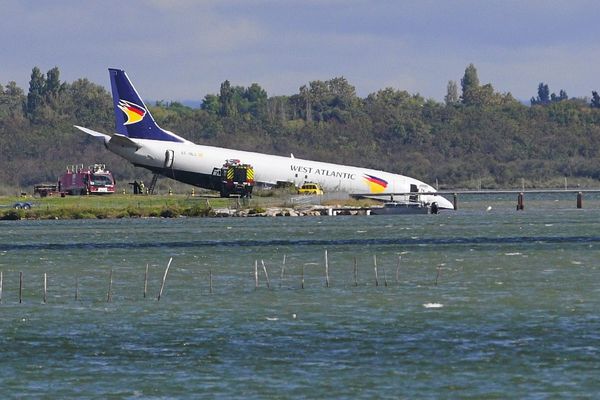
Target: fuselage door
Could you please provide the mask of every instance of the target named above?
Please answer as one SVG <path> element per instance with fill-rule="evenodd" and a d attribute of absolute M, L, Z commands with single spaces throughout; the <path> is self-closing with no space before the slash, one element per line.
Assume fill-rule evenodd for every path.
<path fill-rule="evenodd" d="M 164 167 L 165 169 L 170 168 L 172 168 L 174 160 L 174 151 L 172 150 L 166 150 L 165 154 Z"/>
<path fill-rule="evenodd" d="M 419 190 L 418 189 L 417 185 L 413 184 L 411 184 L 410 187 L 410 192 L 413 193 L 418 193 Z M 417 202 L 418 200 L 418 196 L 416 195 L 412 195 L 409 197 L 409 201 L 413 202 Z"/>

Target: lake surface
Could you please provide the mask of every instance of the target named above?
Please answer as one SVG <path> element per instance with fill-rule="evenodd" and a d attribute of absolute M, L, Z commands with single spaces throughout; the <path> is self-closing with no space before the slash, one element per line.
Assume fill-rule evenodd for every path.
<path fill-rule="evenodd" d="M 460 204 L 464 209 L 439 215 L 193 219 L 152 219 L 0 222 L 0 270 L 3 274 L 0 314 L 0 386 L 3 398 L 499 398 L 595 397 L 600 390 L 600 208 L 597 204 L 577 211 L 574 199 L 541 199 L 519 213 L 512 206 L 484 199 Z M 160 302 L 156 300 L 169 258 L 173 257 Z M 43 273 L 48 277 L 47 304 L 43 304 Z M 144 299 L 144 273 L 148 264 L 148 295 Z M 23 272 L 22 304 L 19 300 L 19 272 Z M 325 276 L 325 250 L 328 254 L 329 288 Z M 268 289 L 261 261 L 265 264 L 271 281 Z M 255 261 L 258 265 L 259 287 L 255 288 Z M 111 302 L 106 302 L 112 269 Z M 378 274 L 375 281 L 374 255 Z"/>

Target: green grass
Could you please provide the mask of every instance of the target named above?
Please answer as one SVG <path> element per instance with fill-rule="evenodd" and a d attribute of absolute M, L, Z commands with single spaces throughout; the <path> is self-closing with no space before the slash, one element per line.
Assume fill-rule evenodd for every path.
<path fill-rule="evenodd" d="M 102 196 L 76 196 L 36 198 L 0 197 L 0 204 L 4 206 L 0 211 L 0 219 L 71 219 L 149 217 L 206 216 L 211 215 L 213 208 L 228 207 L 230 199 L 210 198 L 191 197 L 186 195 L 159 196 L 129 195 L 115 195 Z M 29 210 L 16 210 L 8 207 L 18 201 L 28 201 L 34 204 L 33 208 Z"/>

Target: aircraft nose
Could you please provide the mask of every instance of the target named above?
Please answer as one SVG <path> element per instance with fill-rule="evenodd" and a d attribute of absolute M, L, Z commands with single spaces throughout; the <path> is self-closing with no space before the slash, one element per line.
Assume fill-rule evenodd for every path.
<path fill-rule="evenodd" d="M 432 196 L 431 198 L 431 202 L 436 202 L 438 206 L 439 209 L 454 209 L 454 204 L 445 198 L 439 195 L 436 196 Z"/>

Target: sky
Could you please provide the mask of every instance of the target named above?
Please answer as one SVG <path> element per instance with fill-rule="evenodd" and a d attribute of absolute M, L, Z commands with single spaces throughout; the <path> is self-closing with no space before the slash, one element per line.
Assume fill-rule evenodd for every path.
<path fill-rule="evenodd" d="M 468 64 L 475 64 L 481 84 L 491 83 L 496 90 L 526 101 L 537 94 L 538 83 L 545 82 L 553 93 L 564 89 L 570 97 L 591 97 L 591 91 L 600 89 L 597 68 L 600 63 L 600 42 L 597 38 L 600 2 L 583 0 L 558 1 L 552 0 L 446 0 L 146 0 L 88 0 L 0 0 L 0 85 L 14 81 L 27 92 L 32 68 L 37 65 L 43 73 L 56 66 L 60 71 L 62 81 L 71 82 L 82 77 L 109 89 L 108 67 L 124 68 L 144 99 L 172 101 L 201 100 L 207 94 L 218 94 L 222 81 L 229 80 L 233 85 L 248 86 L 256 82 L 271 96 L 296 94 L 301 86 L 312 81 L 344 76 L 362 98 L 387 86 L 443 102 L 450 79 L 459 83 Z"/>

